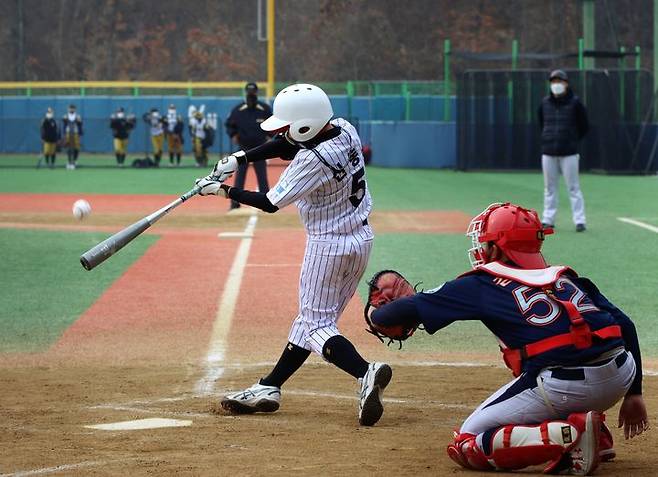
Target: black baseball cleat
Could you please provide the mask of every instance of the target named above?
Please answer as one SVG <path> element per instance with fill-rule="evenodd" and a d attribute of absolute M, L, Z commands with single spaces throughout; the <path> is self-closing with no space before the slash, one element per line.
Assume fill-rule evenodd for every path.
<path fill-rule="evenodd" d="M 586 227 L 585 224 L 577 224 L 576 227 L 576 232 L 582 232 L 586 231 Z"/>

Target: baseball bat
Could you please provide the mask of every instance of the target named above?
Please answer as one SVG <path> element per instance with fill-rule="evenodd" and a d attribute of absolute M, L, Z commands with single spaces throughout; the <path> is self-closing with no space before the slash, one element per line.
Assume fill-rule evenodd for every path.
<path fill-rule="evenodd" d="M 175 200 L 158 210 L 116 233 L 98 244 L 81 255 L 80 262 L 87 271 L 91 270 L 106 260 L 117 252 L 146 230 L 152 225 L 182 203 L 200 192 L 200 187 L 195 187 Z"/>

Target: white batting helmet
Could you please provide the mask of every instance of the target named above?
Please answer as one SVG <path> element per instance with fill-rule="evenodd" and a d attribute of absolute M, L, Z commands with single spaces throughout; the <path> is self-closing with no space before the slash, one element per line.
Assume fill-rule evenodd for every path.
<path fill-rule="evenodd" d="M 333 116 L 333 110 L 329 98 L 321 88 L 310 84 L 294 84 L 285 88 L 276 96 L 273 106 L 273 115 L 261 124 L 261 128 L 266 131 L 274 131 L 289 127 L 289 134 L 292 139 L 299 142 L 308 141 L 317 135 Z"/>

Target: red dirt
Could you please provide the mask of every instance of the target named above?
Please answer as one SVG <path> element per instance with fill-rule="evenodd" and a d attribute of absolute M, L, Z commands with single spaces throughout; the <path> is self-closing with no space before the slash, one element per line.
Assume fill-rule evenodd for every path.
<path fill-rule="evenodd" d="M 54 355 L 72 357 L 77 360 L 101 359 L 107 363 L 133 363 L 138 360 L 164 362 L 178 362 L 185 361 L 196 364 L 205 352 L 208 338 L 217 312 L 217 297 L 221 295 L 226 272 L 231 264 L 238 242 L 218 240 L 215 234 L 164 235 L 106 291 L 63 335 L 51 351 Z"/>

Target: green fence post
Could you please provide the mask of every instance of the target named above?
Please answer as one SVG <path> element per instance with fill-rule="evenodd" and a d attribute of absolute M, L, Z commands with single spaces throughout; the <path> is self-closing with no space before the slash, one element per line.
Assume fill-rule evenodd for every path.
<path fill-rule="evenodd" d="M 578 69 L 583 71 L 584 67 L 584 39 L 579 37 L 578 42 Z"/>
<path fill-rule="evenodd" d="M 139 87 L 134 84 L 133 87 L 133 96 L 139 96 Z"/>
<path fill-rule="evenodd" d="M 30 85 L 28 81 L 28 84 L 26 90 L 26 95 L 29 97 L 31 97 L 32 90 Z"/>
<path fill-rule="evenodd" d="M 405 121 L 409 121 L 411 117 L 411 97 L 409 89 L 408 82 L 404 81 L 406 82 L 401 83 L 401 92 L 405 100 Z"/>
<path fill-rule="evenodd" d="M 450 94 L 451 90 L 450 79 L 450 66 L 451 48 L 451 44 L 450 39 L 445 39 L 444 42 L 443 56 L 444 68 L 443 76 L 444 90 L 444 95 L 443 100 L 444 104 L 443 113 L 444 111 L 443 118 L 446 122 L 450 121 Z"/>
<path fill-rule="evenodd" d="M 187 95 L 188 97 L 192 97 L 193 95 L 193 87 L 191 86 L 191 82 L 188 81 L 187 90 Z"/>
<path fill-rule="evenodd" d="M 641 49 L 639 45 L 636 45 L 634 49 L 635 53 L 635 69 L 640 71 L 641 67 L 641 57 L 640 52 L 641 54 Z"/>
<path fill-rule="evenodd" d="M 86 89 L 84 85 L 84 82 L 81 82 L 80 91 L 80 96 L 84 97 L 85 95 Z"/>
<path fill-rule="evenodd" d="M 350 118 L 351 120 L 352 114 L 352 102 L 354 95 L 354 85 L 353 81 L 347 81 L 345 86 L 346 86 L 347 101 L 348 113 L 348 118 Z"/>

